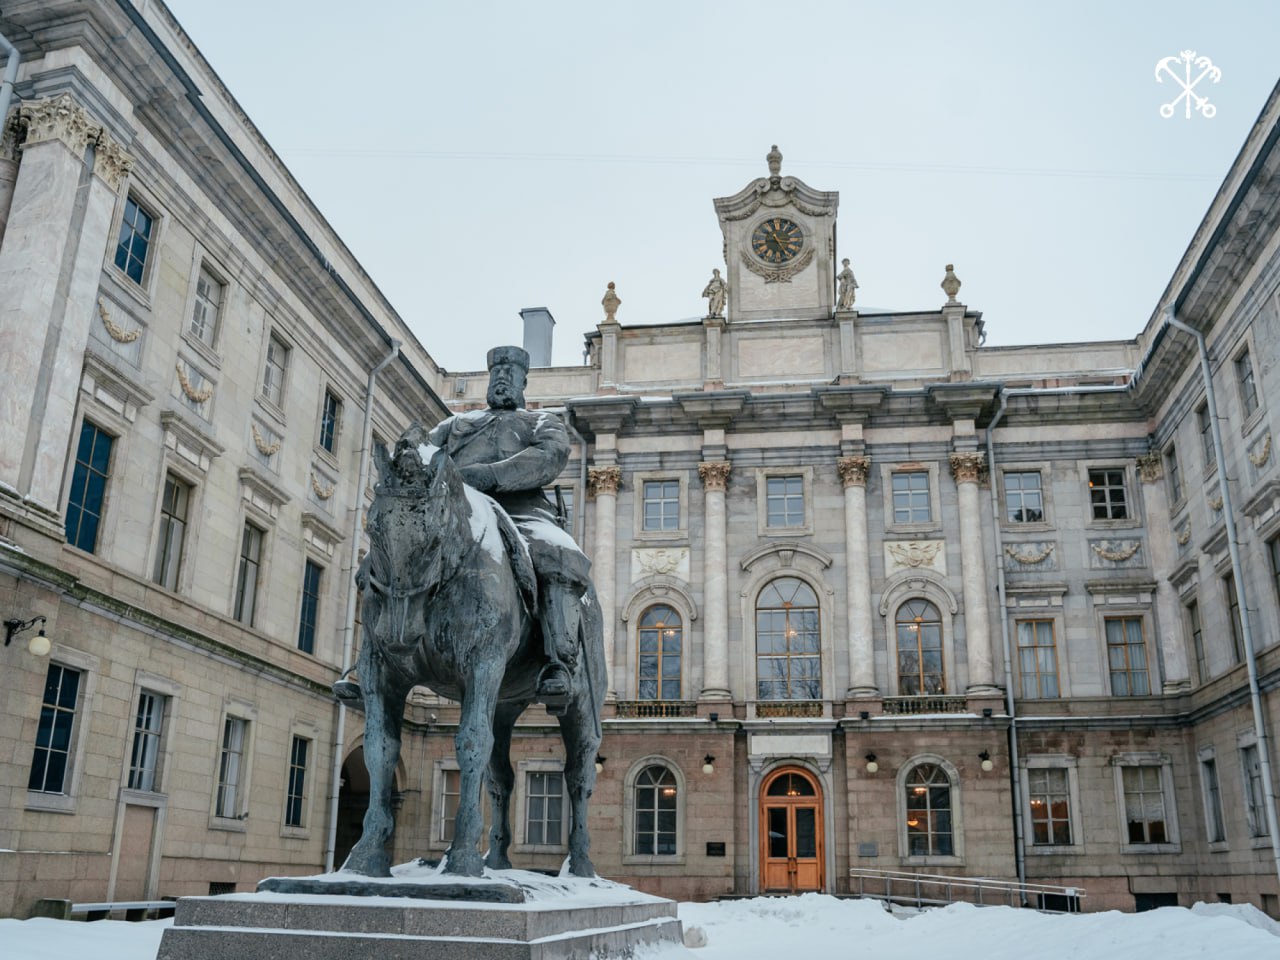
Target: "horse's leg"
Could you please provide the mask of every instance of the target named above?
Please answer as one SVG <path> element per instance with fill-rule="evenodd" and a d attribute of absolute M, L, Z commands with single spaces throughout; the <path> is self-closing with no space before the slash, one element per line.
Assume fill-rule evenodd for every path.
<path fill-rule="evenodd" d="M 587 824 L 588 800 L 593 791 L 596 775 L 595 760 L 601 740 L 595 719 L 590 709 L 586 691 L 580 689 L 570 702 L 568 711 L 559 718 L 566 754 L 565 776 L 569 797 L 572 822 L 569 835 L 569 871 L 572 876 L 591 877 L 597 875 L 589 856 L 590 839 Z"/>
<path fill-rule="evenodd" d="M 359 672 L 363 686 L 366 718 L 364 741 L 364 756 L 370 779 L 369 805 L 363 823 L 362 835 L 341 869 L 370 876 L 390 876 L 390 856 L 385 848 L 394 828 L 391 801 L 395 767 L 399 758 L 401 721 L 406 690 L 401 682 L 390 677 L 385 662 L 373 652 L 373 642 L 365 641 L 359 659 Z"/>
<path fill-rule="evenodd" d="M 477 848 L 483 826 L 479 799 L 484 770 L 492 753 L 494 736 L 492 725 L 503 664 L 482 662 L 472 665 L 472 674 L 463 693 L 460 724 L 455 739 L 455 754 L 460 770 L 460 796 L 453 840 L 447 855 L 445 873 L 466 876 L 481 876 L 483 872 L 482 860 Z"/>
<path fill-rule="evenodd" d="M 491 818 L 490 843 L 484 865 L 492 869 L 511 869 L 508 852 L 512 837 L 510 821 L 510 803 L 514 782 L 514 774 L 510 760 L 510 749 L 512 730 L 517 719 L 527 704 L 517 702 L 499 704 L 495 712 L 493 724 L 494 739 L 489 761 L 488 789 L 490 798 Z"/>

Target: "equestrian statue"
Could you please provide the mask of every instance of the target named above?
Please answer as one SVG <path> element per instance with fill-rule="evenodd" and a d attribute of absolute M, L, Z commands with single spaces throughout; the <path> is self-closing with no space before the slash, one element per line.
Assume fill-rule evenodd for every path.
<path fill-rule="evenodd" d="M 451 875 L 480 876 L 483 868 L 510 869 L 510 800 L 515 778 L 508 755 L 514 723 L 527 706 L 540 701 L 558 720 L 566 752 L 564 773 L 570 799 L 569 872 L 577 877 L 596 875 L 588 854 L 587 801 L 595 785 L 595 759 L 601 738 L 599 711 L 606 685 L 601 613 L 589 575 L 590 563 L 567 532 L 563 509 L 555 513 L 543 491 L 562 473 L 571 450 L 565 425 L 555 414 L 523 409 L 529 355 L 520 347 L 504 346 L 489 351 L 488 409 L 461 413 L 428 430 L 415 423 L 401 435 L 390 454 L 380 445 L 375 451 L 379 479 L 366 524 L 371 546 L 356 576 L 363 600 L 363 638 L 356 667 L 359 683 L 345 676 L 333 688 L 340 700 L 363 700 L 366 717 L 364 752 L 370 778 L 370 799 L 362 835 L 341 869 L 369 876 L 389 876 L 392 778 L 398 759 L 405 697 L 419 683 L 462 705 L 455 746 L 460 773 L 460 799 L 453 838 L 442 869 Z M 478 853 L 483 825 L 478 801 L 483 781 L 492 802 L 488 853 Z"/>

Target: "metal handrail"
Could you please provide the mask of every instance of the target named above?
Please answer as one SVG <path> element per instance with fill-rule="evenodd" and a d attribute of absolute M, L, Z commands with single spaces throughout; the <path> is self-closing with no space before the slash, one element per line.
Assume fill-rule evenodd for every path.
<path fill-rule="evenodd" d="M 1003 903 L 1010 906 L 1026 906 L 1030 897 L 1035 896 L 1039 903 L 1038 909 L 1046 913 L 1079 912 L 1079 901 L 1086 897 L 1085 891 L 1078 887 L 1029 883 L 976 877 L 883 870 L 850 868 L 850 877 L 858 880 L 858 896 L 919 907 L 943 905 L 960 901 L 982 906 Z M 1044 896 L 1063 897 L 1066 907 L 1062 910 L 1046 907 Z M 874 888 L 882 881 L 884 885 L 883 894 Z M 956 893 L 973 893 L 972 897 L 959 897 Z M 875 885 L 869 890 L 867 881 L 873 881 Z M 906 890 L 894 889 L 905 884 Z"/>

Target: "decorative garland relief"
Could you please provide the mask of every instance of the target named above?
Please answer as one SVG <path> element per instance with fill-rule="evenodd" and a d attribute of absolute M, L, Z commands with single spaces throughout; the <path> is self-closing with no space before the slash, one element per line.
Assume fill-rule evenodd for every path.
<path fill-rule="evenodd" d="M 1272 442 L 1272 436 L 1269 431 L 1258 446 L 1258 451 L 1256 454 L 1251 450 L 1248 455 L 1251 462 L 1255 467 L 1260 467 L 1268 461 L 1270 455 Z"/>
<path fill-rule="evenodd" d="M 278 452 L 281 448 L 281 440 L 276 440 L 269 444 L 259 431 L 256 424 L 251 423 L 251 432 L 254 443 L 259 453 L 265 456 L 271 456 Z"/>
<path fill-rule="evenodd" d="M 1095 543 L 1091 545 L 1092 549 L 1100 558 L 1112 562 L 1123 562 L 1128 560 L 1136 554 L 1140 546 L 1139 541 L 1133 541 L 1128 544 L 1117 549 L 1110 549 Z"/>
<path fill-rule="evenodd" d="M 97 303 L 100 317 L 105 328 L 112 339 L 119 343 L 126 344 L 136 341 L 141 333 L 141 329 L 137 328 L 127 331 L 113 322 L 106 309 L 103 299 L 99 297 Z"/>
<path fill-rule="evenodd" d="M 180 386 L 185 396 L 194 403 L 202 403 L 210 399 L 214 393 L 214 388 L 210 387 L 197 391 L 191 384 L 186 372 L 184 365 L 180 359 L 176 364 L 176 369 Z"/>
<path fill-rule="evenodd" d="M 1012 545 L 1006 545 L 1005 552 L 1009 557 L 1020 564 L 1029 565 L 1039 564 L 1048 558 L 1054 549 L 1054 543 L 1047 543 L 1039 552 L 1021 552 Z"/>
<path fill-rule="evenodd" d="M 328 500 L 334 493 L 335 487 L 331 484 L 327 487 L 322 487 L 319 483 L 314 472 L 312 472 L 310 478 L 313 491 L 320 500 Z"/>

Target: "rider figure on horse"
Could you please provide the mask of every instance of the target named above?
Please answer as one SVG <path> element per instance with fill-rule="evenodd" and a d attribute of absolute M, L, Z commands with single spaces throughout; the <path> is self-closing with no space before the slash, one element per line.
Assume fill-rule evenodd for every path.
<path fill-rule="evenodd" d="M 566 427 L 557 415 L 524 409 L 524 392 L 529 364 L 529 353 L 514 345 L 491 349 L 486 357 L 490 376 L 487 398 L 489 410 L 468 412 L 446 419 L 429 432 L 429 442 L 446 450 L 468 485 L 490 496 L 507 511 L 527 542 L 538 585 L 538 618 L 547 662 L 538 677 L 537 696 L 553 713 L 564 706 L 570 693 L 571 673 L 579 659 L 580 603 L 588 588 L 590 562 L 572 539 L 560 527 L 543 490 L 556 480 L 564 468 L 571 450 Z"/>

